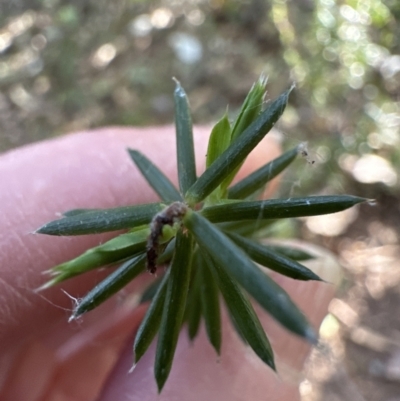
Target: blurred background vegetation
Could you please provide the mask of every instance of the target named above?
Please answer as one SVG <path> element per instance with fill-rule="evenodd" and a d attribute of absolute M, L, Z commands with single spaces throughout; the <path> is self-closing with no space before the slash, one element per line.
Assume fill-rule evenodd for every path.
<path fill-rule="evenodd" d="M 229 103 L 230 114 L 234 115 L 253 82 L 263 73 L 269 77 L 269 98 L 274 98 L 293 82 L 298 86 L 279 126 L 286 147 L 308 141 L 308 164 L 301 160 L 301 185 L 295 187 L 299 175 L 287 176 L 283 191 L 297 195 L 313 192 L 349 192 L 378 200 L 378 208 L 361 208 L 359 216 L 345 214 L 335 232 L 334 226 L 341 219 L 326 221 L 327 231 L 321 231 L 321 221 L 307 221 L 308 230 L 302 233 L 306 238 L 317 237 L 325 245 L 340 254 L 349 277 L 343 301 L 369 325 L 368 314 L 356 302 L 380 299 L 398 283 L 392 275 L 374 280 L 376 270 L 370 270 L 371 256 L 360 262 L 357 251 L 374 249 L 376 257 L 383 248 L 386 268 L 399 256 L 392 248 L 398 243 L 400 218 L 398 175 L 400 158 L 400 2 L 396 0 L 244 0 L 160 0 L 156 1 L 134 0 L 2 0 L 0 4 L 0 151 L 72 131 L 108 125 L 131 125 L 142 126 L 173 122 L 172 76 L 179 79 L 189 95 L 195 123 L 209 123 L 220 118 Z M 387 322 L 379 309 L 373 330 L 382 333 Z M 341 310 L 336 308 L 336 320 L 342 323 L 342 331 L 350 337 L 350 328 L 340 320 Z M 366 400 L 383 400 L 382 392 L 375 399 L 371 391 L 360 390 Z M 396 340 L 400 341 L 400 322 L 395 320 Z M 388 285 L 378 288 L 376 283 L 387 279 Z M 368 376 L 359 386 L 375 379 Z M 391 381 L 380 370 L 378 376 Z M 400 378 L 399 372 L 395 380 L 398 386 Z M 400 351 L 397 366 L 400 373 Z M 392 332 L 385 334 L 393 341 Z M 303 394 L 310 388 L 303 385 Z M 352 299 L 350 289 L 357 293 Z"/>
<path fill-rule="evenodd" d="M 341 169 L 351 174 L 360 182 L 380 182 L 391 189 L 396 185 L 399 155 L 400 102 L 400 3 L 396 0 L 317 0 L 254 0 L 240 1 L 218 0 L 168 0 L 160 1 L 118 0 L 67 1 L 59 0 L 4 0 L 0 5 L 0 151 L 66 132 L 107 125 L 143 125 L 169 123 L 173 120 L 172 75 L 181 80 L 189 95 L 195 123 L 208 123 L 220 118 L 228 103 L 232 114 L 236 111 L 252 83 L 263 73 L 269 76 L 269 97 L 274 98 L 294 81 L 297 86 L 280 128 L 291 142 L 310 141 L 320 168 L 313 170 L 313 186 L 321 180 L 327 185 L 325 164 L 331 170 L 339 171 L 332 163 L 339 163 Z M 340 174 L 328 175 L 333 186 L 344 184 Z"/>

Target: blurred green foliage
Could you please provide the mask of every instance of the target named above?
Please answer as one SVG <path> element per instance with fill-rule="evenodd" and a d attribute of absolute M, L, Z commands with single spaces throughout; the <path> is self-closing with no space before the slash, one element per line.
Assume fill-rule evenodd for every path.
<path fill-rule="evenodd" d="M 313 176 L 312 185 L 319 183 L 341 189 L 355 165 L 363 155 L 374 154 L 379 162 L 386 162 L 393 176 L 381 185 L 394 190 L 397 177 L 392 165 L 399 167 L 400 117 L 400 3 L 396 0 L 269 0 L 230 1 L 226 0 L 174 0 L 154 1 L 122 0 L 108 1 L 23 0 L 2 2 L 0 8 L 0 151 L 70 131 L 106 125 L 144 125 L 170 123 L 173 118 L 172 90 L 174 85 L 170 77 L 176 76 L 185 87 L 189 96 L 196 124 L 219 120 L 229 103 L 232 116 L 243 100 L 249 87 L 263 71 L 269 78 L 269 97 L 273 98 L 295 81 L 297 86 L 280 126 L 289 146 L 309 140 L 309 149 L 304 156 L 309 162 L 318 161 L 312 168 L 303 168 L 304 174 Z M 337 162 L 346 173 L 342 175 L 330 173 L 337 170 Z M 289 186 L 286 190 L 293 190 L 293 178 Z M 301 188 L 295 193 L 304 192 L 310 188 Z"/>

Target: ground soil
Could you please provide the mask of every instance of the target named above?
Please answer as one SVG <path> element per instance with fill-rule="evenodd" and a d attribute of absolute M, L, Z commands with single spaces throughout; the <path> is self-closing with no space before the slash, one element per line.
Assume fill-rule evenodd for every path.
<path fill-rule="evenodd" d="M 400 223 L 400 206 L 396 198 L 387 194 L 382 194 L 375 206 L 363 205 L 356 221 L 352 223 L 345 234 L 333 239 L 320 238 L 320 242 L 328 246 L 338 254 L 344 269 L 345 277 L 336 297 L 332 302 L 329 309 L 330 315 L 321 330 L 321 344 L 311 354 L 306 371 L 306 376 L 300 387 L 303 401 L 400 401 L 400 261 L 399 231 Z"/>

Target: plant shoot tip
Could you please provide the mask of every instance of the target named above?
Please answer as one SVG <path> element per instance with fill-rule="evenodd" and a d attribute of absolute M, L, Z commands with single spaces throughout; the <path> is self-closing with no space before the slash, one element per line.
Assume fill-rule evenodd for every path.
<path fill-rule="evenodd" d="M 77 319 L 78 315 L 77 315 L 74 313 L 69 317 L 68 322 L 69 323 Z"/>
<path fill-rule="evenodd" d="M 56 279 L 52 279 L 35 289 L 34 290 L 35 293 L 38 293 L 49 288 L 53 286 L 57 283 Z"/>
<path fill-rule="evenodd" d="M 129 374 L 133 373 L 133 372 L 135 369 L 137 365 L 137 362 L 134 362 L 132 366 L 129 370 L 128 372 Z"/>
<path fill-rule="evenodd" d="M 49 282 L 46 283 L 33 290 L 34 293 L 38 293 L 50 287 Z"/>
<path fill-rule="evenodd" d="M 313 345 L 317 345 L 318 343 L 318 337 L 313 328 L 310 327 L 309 326 L 304 334 L 305 339 L 310 343 Z"/>
<path fill-rule="evenodd" d="M 43 275 L 49 275 L 54 274 L 54 271 L 52 267 L 51 269 L 49 269 L 40 273 Z"/>

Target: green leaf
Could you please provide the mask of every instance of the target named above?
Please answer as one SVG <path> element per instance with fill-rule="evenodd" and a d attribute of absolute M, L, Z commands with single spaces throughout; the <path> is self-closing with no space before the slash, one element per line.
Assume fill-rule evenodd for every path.
<path fill-rule="evenodd" d="M 276 220 L 256 220 L 244 220 L 228 222 L 219 223 L 218 225 L 222 230 L 227 231 L 231 231 L 240 235 L 248 237 L 257 237 L 260 232 L 266 230 L 276 222 Z"/>
<path fill-rule="evenodd" d="M 164 385 L 170 372 L 179 334 L 182 324 L 191 274 L 191 266 L 192 246 L 193 242 L 190 235 L 178 231 L 176 239 L 176 251 L 171 264 L 170 273 L 170 279 L 168 284 L 157 346 L 154 371 L 159 391 L 160 392 Z"/>
<path fill-rule="evenodd" d="M 206 168 L 208 168 L 227 148 L 229 146 L 231 134 L 230 125 L 227 113 L 225 113 L 223 117 L 219 120 L 213 128 L 209 139 L 207 152 L 206 159 Z"/>
<path fill-rule="evenodd" d="M 230 142 L 232 143 L 237 137 L 241 135 L 250 124 L 258 117 L 262 110 L 267 80 L 264 76 L 261 76 L 259 80 L 254 84 L 246 97 L 239 114 L 233 126 L 231 138 Z M 221 184 L 222 191 L 225 191 L 236 175 L 242 164 L 241 162 L 240 165 L 230 172 L 230 174 L 225 178 Z"/>
<path fill-rule="evenodd" d="M 229 145 L 231 136 L 230 125 L 227 114 L 227 112 L 222 118 L 213 128 L 210 136 L 206 158 L 206 168 L 208 168 L 226 149 Z M 210 204 L 219 204 L 223 198 L 226 198 L 226 191 L 222 190 L 219 185 L 206 199 L 205 203 Z"/>
<path fill-rule="evenodd" d="M 233 233 L 227 233 L 231 239 L 247 253 L 255 262 L 281 274 L 298 280 L 313 280 L 322 281 L 321 278 L 312 271 L 306 267 L 293 260 L 288 258 L 281 254 L 272 251 L 266 247 L 258 243 L 240 236 Z"/>
<path fill-rule="evenodd" d="M 176 140 L 177 140 L 177 151 L 178 171 L 179 185 L 180 189 L 183 194 L 191 187 L 196 180 L 196 172 L 194 148 L 193 142 L 192 125 L 188 100 L 185 92 L 178 81 L 175 79 L 176 87 L 174 92 L 175 108 Z"/>
<path fill-rule="evenodd" d="M 117 262 L 145 249 L 147 238 L 150 232 L 149 227 L 141 230 L 130 233 L 122 234 L 110 240 L 103 244 L 88 250 L 76 258 L 51 268 L 53 272 L 74 272 L 81 273 L 108 264 Z"/>
<path fill-rule="evenodd" d="M 185 316 L 185 321 L 187 321 L 189 339 L 192 340 L 195 338 L 199 330 L 202 312 L 200 280 L 199 276 L 200 270 L 197 263 L 192 264 L 197 267 L 192 273 L 193 277 L 191 282 L 192 282 L 188 296 L 186 307 Z M 197 251 L 193 257 L 198 259 Z"/>
<path fill-rule="evenodd" d="M 316 335 L 304 316 L 290 298 L 287 293 L 257 267 L 242 250 L 238 247 L 224 234 L 216 227 L 198 213 L 194 212 L 187 212 L 183 221 L 185 225 L 193 235 L 198 244 L 207 251 L 217 264 L 224 268 L 226 272 L 239 282 L 242 287 L 265 309 L 279 322 L 289 330 L 307 339 L 312 342 L 316 342 Z"/>
<path fill-rule="evenodd" d="M 140 302 L 140 304 L 153 300 L 153 299 L 157 292 L 159 288 L 164 277 L 164 275 L 157 277 L 143 292 L 140 298 L 139 304 Z"/>
<path fill-rule="evenodd" d="M 164 202 L 182 201 L 182 198 L 180 194 L 168 178 L 148 159 L 144 155 L 138 151 L 130 149 L 128 149 L 129 154 L 132 159 L 150 185 L 160 197 Z"/>
<path fill-rule="evenodd" d="M 283 245 L 279 245 L 265 244 L 264 246 L 271 251 L 276 253 L 281 254 L 286 257 L 297 261 L 301 261 L 313 259 L 315 258 L 315 256 L 303 250 L 294 247 Z"/>
<path fill-rule="evenodd" d="M 85 213 L 95 211 L 99 211 L 103 209 L 98 209 L 92 208 L 94 209 L 87 209 L 79 208 L 77 209 L 73 209 L 62 213 L 63 216 L 65 217 L 69 217 L 79 215 Z"/>
<path fill-rule="evenodd" d="M 147 237 L 149 233 L 149 228 L 132 233 L 124 234 L 114 238 L 102 245 L 92 248 L 75 258 L 54 267 L 48 272 L 55 277 L 46 283 L 37 290 L 40 291 L 73 277 L 94 269 L 100 267 L 117 263 L 134 256 L 144 251 L 146 247 Z"/>
<path fill-rule="evenodd" d="M 239 220 L 260 219 L 292 218 L 296 217 L 320 215 L 333 213 L 341 211 L 351 207 L 359 203 L 367 201 L 367 199 L 359 197 L 347 195 L 336 195 L 332 196 L 317 196 L 281 199 L 266 200 L 249 202 L 250 201 L 237 202 L 209 207 L 206 208 L 201 211 L 202 215 L 212 222 L 239 221 Z"/>
<path fill-rule="evenodd" d="M 109 253 L 113 253 L 119 251 L 135 249 L 134 247 L 139 246 L 142 244 L 146 243 L 148 237 L 150 233 L 150 229 L 148 227 L 141 230 L 119 235 L 116 237 L 99 246 L 91 249 L 94 251 Z"/>
<path fill-rule="evenodd" d="M 296 147 L 277 158 L 266 164 L 239 182 L 228 190 L 228 197 L 232 199 L 244 199 L 251 195 L 263 187 L 266 183 L 274 178 L 293 162 L 298 154 L 298 148 Z"/>
<path fill-rule="evenodd" d="M 283 113 L 287 103 L 291 88 L 272 102 L 266 110 L 231 144 L 224 153 L 217 158 L 214 162 L 197 180 L 184 196 L 189 205 L 193 205 L 201 201 L 208 195 L 237 167 L 243 162 L 248 155 L 270 130 Z"/>
<path fill-rule="evenodd" d="M 171 260 L 175 251 L 175 238 L 173 238 L 167 245 L 165 249 L 157 259 L 156 265 L 158 266 L 164 264 L 169 263 Z"/>
<path fill-rule="evenodd" d="M 214 277 L 204 260 L 199 263 L 201 290 L 201 299 L 202 309 L 206 327 L 207 334 L 210 342 L 218 354 L 220 354 L 221 340 L 221 320 L 219 294 L 218 287 Z"/>
<path fill-rule="evenodd" d="M 81 235 L 113 231 L 130 228 L 134 226 L 149 223 L 155 214 L 161 211 L 165 206 L 160 203 L 152 203 L 142 205 L 128 206 L 108 209 L 94 210 L 83 213 L 65 217 L 48 223 L 39 228 L 36 233 L 61 236 L 62 235 Z"/>
<path fill-rule="evenodd" d="M 242 106 L 238 116 L 235 121 L 232 132 L 231 142 L 235 140 L 238 136 L 242 134 L 245 130 L 258 116 L 261 113 L 266 89 L 267 80 L 265 76 L 261 76 L 257 82 L 253 85 L 245 99 Z"/>
<path fill-rule="evenodd" d="M 153 340 L 159 329 L 161 322 L 165 301 L 169 279 L 170 271 L 168 270 L 163 277 L 159 285 L 156 293 L 140 325 L 134 340 L 134 345 L 135 363 L 137 363 L 147 350 Z"/>
<path fill-rule="evenodd" d="M 213 273 L 223 296 L 226 304 L 240 334 L 262 360 L 274 370 L 275 370 L 273 351 L 264 330 L 254 309 L 249 300 L 240 289 L 238 285 L 224 269 L 220 267 L 205 253 L 205 258 L 209 267 Z"/>
<path fill-rule="evenodd" d="M 239 327 L 238 324 L 235 319 L 231 312 L 230 312 L 228 308 L 228 313 L 230 321 L 235 331 L 240 338 L 242 342 L 246 345 L 248 345 L 247 341 Z"/>
<path fill-rule="evenodd" d="M 98 306 L 125 286 L 136 277 L 145 270 L 145 265 L 146 255 L 142 253 L 142 255 L 128 261 L 123 264 L 106 278 L 93 288 L 84 298 L 80 300 L 78 304 L 74 309 L 72 316 L 70 317 L 70 321 L 97 307 Z"/>

